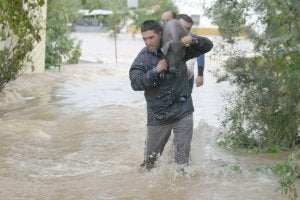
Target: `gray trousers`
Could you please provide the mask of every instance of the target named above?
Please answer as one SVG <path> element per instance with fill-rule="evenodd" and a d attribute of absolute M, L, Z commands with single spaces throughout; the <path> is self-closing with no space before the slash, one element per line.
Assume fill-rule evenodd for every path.
<path fill-rule="evenodd" d="M 175 152 L 175 162 L 178 164 L 189 164 L 190 149 L 193 131 L 193 112 L 183 118 L 176 122 L 167 124 L 152 126 L 147 126 L 147 134 L 145 152 L 145 163 L 154 163 L 157 158 L 161 155 L 168 140 L 170 138 L 171 132 L 173 129 L 174 137 L 173 143 Z"/>

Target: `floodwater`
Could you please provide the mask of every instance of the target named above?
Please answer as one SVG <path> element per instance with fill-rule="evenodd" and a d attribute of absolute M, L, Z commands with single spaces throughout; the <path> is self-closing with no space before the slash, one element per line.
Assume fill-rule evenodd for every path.
<path fill-rule="evenodd" d="M 229 152 L 217 147 L 215 139 L 219 131 L 218 122 L 218 114 L 225 103 L 222 97 L 223 92 L 230 89 L 227 83 L 217 84 L 212 74 L 208 71 L 218 67 L 218 62 L 213 61 L 208 54 L 205 75 L 205 85 L 193 90 L 195 127 L 191 153 L 191 163 L 186 176 L 181 176 L 173 162 L 171 143 L 168 143 L 163 156 L 159 159 L 157 167 L 150 171 L 146 171 L 138 166 L 142 162 L 145 135 L 146 111 L 143 93 L 132 91 L 129 83 L 128 72 L 130 64 L 143 45 L 142 39 L 128 35 L 120 35 L 117 41 L 118 64 L 115 63 L 115 41 L 105 34 L 93 33 L 74 33 L 73 36 L 83 41 L 81 63 L 77 65 L 63 66 L 59 73 L 57 69 L 41 74 L 26 74 L 4 89 L 0 95 L 0 200 L 12 199 L 87 200 L 164 200 L 168 199 L 181 200 L 230 200 L 234 199 L 255 200 L 281 200 L 286 198 L 279 188 L 278 179 L 272 175 L 268 167 L 285 159 L 287 155 L 253 155 Z"/>

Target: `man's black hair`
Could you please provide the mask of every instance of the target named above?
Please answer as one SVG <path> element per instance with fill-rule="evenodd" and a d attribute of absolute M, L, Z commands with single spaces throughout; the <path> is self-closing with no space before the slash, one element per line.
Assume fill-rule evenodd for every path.
<path fill-rule="evenodd" d="M 158 34 L 158 33 L 162 31 L 162 27 L 161 27 L 160 23 L 156 22 L 158 21 L 152 20 L 147 20 L 145 21 L 144 21 L 141 27 L 141 32 L 145 32 L 151 30 L 152 30 L 156 33 Z"/>
<path fill-rule="evenodd" d="M 189 16 L 185 14 L 180 14 L 176 16 L 176 19 L 183 19 L 185 21 L 193 24 L 194 23 L 192 18 Z"/>

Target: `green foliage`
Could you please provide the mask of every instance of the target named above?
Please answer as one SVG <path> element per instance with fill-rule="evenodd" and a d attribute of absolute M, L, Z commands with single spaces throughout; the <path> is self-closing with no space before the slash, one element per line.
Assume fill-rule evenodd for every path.
<path fill-rule="evenodd" d="M 38 0 L 34 1 L 24 0 L 24 6 L 22 1 L 16 0 L 1 0 L 0 3 L 0 91 L 8 83 L 13 80 L 15 80 L 22 71 L 26 65 L 26 63 L 30 62 L 30 56 L 27 54 L 32 51 L 35 43 L 41 40 L 40 34 L 43 28 L 41 25 L 40 20 L 42 19 L 42 15 L 40 7 L 44 5 L 44 0 Z"/>
<path fill-rule="evenodd" d="M 151 0 L 153 1 L 145 0 L 138 0 L 138 8 L 132 10 L 128 10 L 127 5 L 127 0 L 80 0 L 84 4 L 83 8 L 88 9 L 94 9 L 98 8 L 105 9 L 113 11 L 113 15 L 108 17 L 108 24 L 110 29 L 115 30 L 119 29 L 118 25 L 123 25 L 122 23 L 126 21 L 127 18 L 131 18 L 133 21 L 132 25 L 133 25 L 138 29 L 146 19 L 147 20 L 151 19 L 159 21 L 162 13 L 166 9 L 171 9 L 178 13 L 178 10 L 174 3 L 170 0 Z"/>
<path fill-rule="evenodd" d="M 70 54 L 68 61 L 67 59 L 67 64 L 71 64 L 78 63 L 79 59 L 81 55 L 81 51 L 80 46 L 81 48 L 81 42 L 78 42 L 71 51 L 70 53 L 69 51 L 69 56 Z"/>
<path fill-rule="evenodd" d="M 213 8 L 212 7 L 208 13 L 208 16 L 213 18 L 212 22 L 218 25 L 219 26 L 219 30 L 225 39 L 227 39 L 229 43 L 233 43 L 234 41 L 233 37 L 239 35 L 239 34 L 242 30 L 242 25 L 245 24 L 245 19 L 243 15 L 243 11 L 247 5 L 243 2 L 239 3 L 238 2 L 237 0 L 218 0 Z M 223 19 L 225 18 L 226 20 Z"/>
<path fill-rule="evenodd" d="M 81 54 L 80 51 L 80 43 L 74 43 L 74 40 L 70 36 L 70 31 L 68 27 L 68 24 L 72 23 L 75 18 L 78 17 L 77 13 L 79 6 L 70 1 L 66 0 L 62 0 L 58 1 L 54 0 L 48 0 L 47 21 L 46 47 L 46 57 L 45 61 L 47 65 L 54 65 L 63 63 L 67 63 L 71 64 L 78 63 L 78 60 Z"/>
<path fill-rule="evenodd" d="M 242 30 L 248 33 L 248 36 L 254 45 L 254 49 L 253 56 L 248 57 L 239 55 L 233 55 L 224 65 L 226 73 L 219 76 L 219 80 L 227 80 L 237 88 L 229 97 L 229 105 L 225 111 L 225 115 L 222 124 L 229 131 L 225 134 L 226 143 L 239 148 L 256 148 L 266 151 L 274 151 L 274 147 L 278 149 L 295 147 L 299 143 L 300 133 L 300 42 L 299 30 L 300 26 L 298 20 L 300 16 L 300 1 L 296 0 L 279 1 L 259 0 L 252 1 L 248 0 L 238 1 L 224 0 L 226 1 L 217 1 L 210 11 L 210 16 L 214 18 L 215 23 L 221 28 L 231 27 L 221 33 L 231 42 L 234 42 L 236 34 Z M 254 11 L 257 18 L 252 24 L 246 20 Z M 260 24 L 260 32 L 254 31 L 258 24 Z"/>
<path fill-rule="evenodd" d="M 290 200 L 296 200 L 297 198 L 297 191 L 295 186 L 295 182 L 298 176 L 299 177 L 300 177 L 300 173 L 299 166 L 296 165 L 294 161 L 295 159 L 295 153 L 291 153 L 289 156 L 287 161 L 282 164 L 279 164 L 275 165 L 272 169 L 274 174 L 275 173 L 278 177 L 279 175 L 280 181 L 279 181 L 282 191 L 283 189 L 284 193 L 288 195 L 289 199 Z"/>
<path fill-rule="evenodd" d="M 103 0 L 81 0 L 81 5 L 79 6 L 83 9 L 87 9 L 90 10 L 97 9 L 101 8 Z"/>
<path fill-rule="evenodd" d="M 82 3 L 84 3 L 84 8 L 89 9 L 93 8 L 94 10 L 96 7 L 92 5 L 98 5 L 98 10 L 99 8 L 103 9 L 112 10 L 113 14 L 108 17 L 108 22 L 109 28 L 118 32 L 119 27 L 117 26 L 123 25 L 127 18 L 131 18 L 133 21 L 132 25 L 136 26 L 136 31 L 140 27 L 145 20 L 153 19 L 159 21 L 162 13 L 166 8 L 171 9 L 177 12 L 178 10 L 174 3 L 170 0 L 154 0 L 150 1 L 146 0 L 138 0 L 138 8 L 133 10 L 128 10 L 127 5 L 127 1 L 123 0 L 100 0 L 102 1 L 94 0 L 82 0 Z"/>
<path fill-rule="evenodd" d="M 113 14 L 109 16 L 108 17 L 108 24 L 109 28 L 115 31 L 115 32 L 119 32 L 120 27 L 118 26 L 122 25 L 122 22 L 126 22 L 125 21 L 128 15 L 127 2 L 128 1 L 120 0 L 110 0 L 108 1 L 103 1 L 103 6 L 105 9 L 112 10 Z"/>
<path fill-rule="evenodd" d="M 139 0 L 139 6 L 137 9 L 133 10 L 132 16 L 131 16 L 133 20 L 133 25 L 137 27 L 137 28 L 140 27 L 145 20 L 150 20 L 148 19 L 156 20 L 160 21 L 160 17 L 164 10 L 169 9 L 173 10 L 176 12 L 178 12 L 178 10 L 175 4 L 170 0 L 155 0 L 151 1 L 145 0 Z"/>

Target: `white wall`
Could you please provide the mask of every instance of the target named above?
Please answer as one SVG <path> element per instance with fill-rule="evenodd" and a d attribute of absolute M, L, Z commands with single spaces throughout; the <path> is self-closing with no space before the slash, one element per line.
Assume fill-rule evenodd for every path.
<path fill-rule="evenodd" d="M 212 26 L 211 20 L 204 15 L 204 9 L 205 9 L 210 6 L 211 6 L 214 1 L 215 0 L 173 0 L 173 1 L 176 5 L 178 7 L 180 15 L 181 14 L 186 14 L 190 16 L 193 15 L 199 15 L 200 17 L 200 27 L 199 25 L 198 27 L 208 28 L 217 28 L 217 26 L 213 25 Z M 198 26 L 196 25 L 195 23 L 195 27 L 197 27 Z"/>

